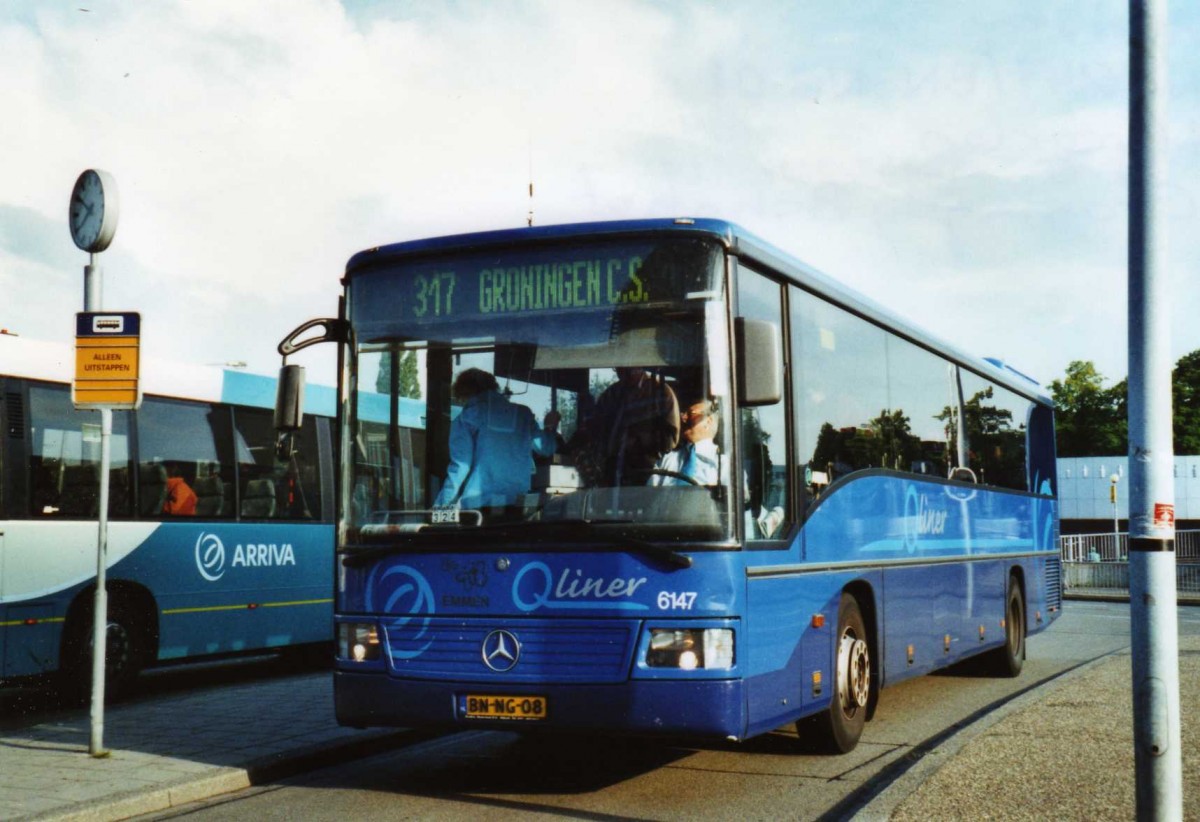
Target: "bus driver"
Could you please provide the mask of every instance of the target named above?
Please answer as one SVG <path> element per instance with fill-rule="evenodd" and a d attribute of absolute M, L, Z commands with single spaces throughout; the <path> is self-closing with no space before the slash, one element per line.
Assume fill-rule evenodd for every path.
<path fill-rule="evenodd" d="M 679 446 L 663 455 L 654 466 L 655 471 L 666 471 L 681 475 L 682 478 L 661 473 L 653 473 L 647 482 L 651 485 L 716 485 L 719 481 L 719 453 L 714 439 L 718 428 L 718 419 L 713 403 L 706 399 L 699 399 L 688 403 L 680 414 L 681 442 Z"/>

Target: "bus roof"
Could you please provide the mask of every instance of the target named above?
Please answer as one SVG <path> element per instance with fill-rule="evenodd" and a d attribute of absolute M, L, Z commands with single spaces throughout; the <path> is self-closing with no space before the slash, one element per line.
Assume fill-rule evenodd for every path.
<path fill-rule="evenodd" d="M 266 408 L 274 408 L 276 378 L 227 368 L 172 361 L 157 357 L 144 355 L 139 358 L 143 394 Z M 0 377 L 9 376 L 69 384 L 74 380 L 75 358 L 74 347 L 65 343 L 32 339 L 4 333 L 0 338 Z M 307 385 L 305 393 L 305 412 L 332 417 L 335 412 L 336 390 L 329 386 Z"/>
<path fill-rule="evenodd" d="M 663 218 L 656 219 L 592 222 L 507 229 L 427 238 L 381 246 L 356 253 L 347 263 L 344 284 L 374 267 L 430 255 L 477 250 L 492 247 L 580 239 L 614 238 L 646 234 L 698 235 L 719 241 L 736 257 L 763 265 L 785 275 L 798 285 L 921 346 L 936 352 L 980 375 L 1039 402 L 1050 404 L 1051 400 L 1045 389 L 1034 380 L 1000 360 L 971 355 L 927 332 L 890 310 L 731 222 L 709 218 Z"/>

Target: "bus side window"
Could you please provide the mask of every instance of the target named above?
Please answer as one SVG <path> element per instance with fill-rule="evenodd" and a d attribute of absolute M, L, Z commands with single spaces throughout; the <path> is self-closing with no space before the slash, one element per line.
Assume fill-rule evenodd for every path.
<path fill-rule="evenodd" d="M 239 490 L 238 512 L 245 519 L 275 519 L 316 520 L 322 517 L 320 476 L 315 416 L 306 415 L 292 455 L 287 461 L 278 460 L 275 445 L 275 434 L 271 411 L 238 407 L 234 414 L 237 439 Z"/>
<path fill-rule="evenodd" d="M 232 479 L 234 473 L 231 459 L 229 409 L 221 405 L 152 398 L 147 398 L 137 413 L 138 441 L 138 506 L 141 517 L 149 518 L 218 517 L 228 513 L 222 499 L 214 499 L 214 484 L 220 488 L 225 477 Z"/>
<path fill-rule="evenodd" d="M 33 484 L 30 515 L 36 517 L 48 516 L 94 518 L 99 511 L 100 421 L 96 412 L 74 410 L 68 386 L 31 385 L 29 390 L 30 402 L 30 427 L 33 433 L 30 467 Z M 130 511 L 128 414 L 114 414 L 110 450 L 109 516 L 126 518 Z"/>
<path fill-rule="evenodd" d="M 746 535 L 747 541 L 783 538 L 793 518 L 790 487 L 791 465 L 787 423 L 788 407 L 786 389 L 781 400 L 773 404 L 741 409 L 739 416 L 743 474 Z M 779 284 L 743 266 L 738 270 L 738 314 L 743 317 L 770 322 L 781 336 L 785 327 L 782 316 L 783 294 Z M 778 383 L 786 386 L 786 368 Z M 781 338 L 780 349 L 786 350 Z"/>

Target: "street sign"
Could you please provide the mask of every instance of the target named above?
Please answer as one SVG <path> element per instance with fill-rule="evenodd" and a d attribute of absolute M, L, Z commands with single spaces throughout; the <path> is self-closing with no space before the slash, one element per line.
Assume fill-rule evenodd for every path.
<path fill-rule="evenodd" d="M 81 312 L 77 314 L 76 335 L 76 366 L 73 387 L 73 402 L 76 409 L 136 409 L 141 403 L 141 388 L 139 375 L 140 314 L 135 312 Z"/>

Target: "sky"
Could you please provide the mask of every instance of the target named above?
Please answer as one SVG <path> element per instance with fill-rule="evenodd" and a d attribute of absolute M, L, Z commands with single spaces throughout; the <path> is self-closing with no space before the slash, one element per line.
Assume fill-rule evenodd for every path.
<path fill-rule="evenodd" d="M 1126 375 L 1128 5 L 1090 0 L 671 2 L 664 0 L 397 0 L 155 0 L 0 0 L 0 327 L 33 338 L 72 342 L 87 258 L 70 240 L 66 210 L 74 181 L 85 168 L 106 169 L 117 181 L 121 212 L 113 245 L 101 255 L 105 309 L 142 312 L 142 351 L 204 365 L 243 361 L 250 372 L 275 373 L 279 338 L 306 319 L 335 315 L 345 261 L 363 248 L 429 236 L 524 226 L 531 206 L 536 224 L 650 217 L 715 217 L 733 221 L 965 351 L 1000 358 L 1047 385 L 1074 360 L 1091 360 L 1112 383 Z M 1167 235 L 1172 360 L 1200 347 L 1200 232 L 1193 229 L 1200 209 L 1200 5 L 1168 1 L 1167 180 L 1160 219 Z M 315 383 L 334 381 L 333 347 L 319 346 L 294 356 Z"/>

